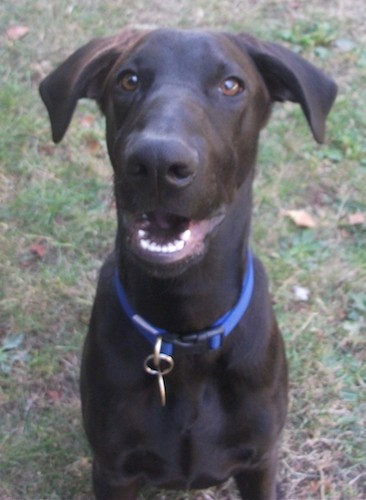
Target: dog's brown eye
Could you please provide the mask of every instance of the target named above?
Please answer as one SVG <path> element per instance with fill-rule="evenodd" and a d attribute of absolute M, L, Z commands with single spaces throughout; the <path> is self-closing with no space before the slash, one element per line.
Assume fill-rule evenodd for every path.
<path fill-rule="evenodd" d="M 131 92 L 137 89 L 139 82 L 139 78 L 137 74 L 131 71 L 129 71 L 125 73 L 120 77 L 120 86 L 121 86 L 123 90 Z"/>
<path fill-rule="evenodd" d="M 244 84 L 238 79 L 234 77 L 232 77 L 225 79 L 220 85 L 220 90 L 224 95 L 229 96 L 234 96 L 240 93 L 244 90 Z"/>

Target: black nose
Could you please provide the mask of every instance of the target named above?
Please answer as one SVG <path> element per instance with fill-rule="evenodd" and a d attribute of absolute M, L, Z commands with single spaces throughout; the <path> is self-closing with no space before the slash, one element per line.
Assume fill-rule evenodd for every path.
<path fill-rule="evenodd" d="M 153 182 L 163 186 L 177 188 L 183 188 L 189 185 L 193 180 L 197 172 L 198 166 L 198 153 L 183 141 L 178 138 L 164 138 L 143 136 L 135 139 L 128 149 L 126 161 L 126 174 L 130 181 L 137 185 L 143 185 Z"/>

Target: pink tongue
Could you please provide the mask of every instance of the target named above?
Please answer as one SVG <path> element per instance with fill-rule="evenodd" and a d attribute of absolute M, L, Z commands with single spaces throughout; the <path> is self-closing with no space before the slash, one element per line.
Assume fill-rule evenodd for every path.
<path fill-rule="evenodd" d="M 173 230 L 184 224 L 187 220 L 180 216 L 169 213 L 163 209 L 157 209 L 152 213 L 155 222 L 158 227 L 164 230 Z"/>

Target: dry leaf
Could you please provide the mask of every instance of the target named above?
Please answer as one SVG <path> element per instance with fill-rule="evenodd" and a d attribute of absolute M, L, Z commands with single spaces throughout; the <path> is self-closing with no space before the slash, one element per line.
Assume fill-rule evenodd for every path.
<path fill-rule="evenodd" d="M 43 145 L 39 145 L 38 150 L 39 154 L 47 156 L 54 156 L 55 152 L 55 146 L 50 144 L 41 144 Z"/>
<path fill-rule="evenodd" d="M 361 212 L 355 212 L 357 213 L 349 214 L 347 218 L 348 222 L 350 225 L 354 225 L 365 224 L 366 220 L 365 214 Z"/>
<path fill-rule="evenodd" d="M 312 228 L 316 227 L 316 223 L 314 219 L 309 213 L 304 210 L 288 210 L 284 212 L 284 215 L 290 218 L 297 226 L 307 228 Z"/>
<path fill-rule="evenodd" d="M 62 396 L 62 394 L 61 392 L 57 390 L 50 389 L 48 390 L 47 391 L 47 395 L 48 397 L 51 401 L 56 403 L 60 401 Z"/>
<path fill-rule="evenodd" d="M 295 285 L 293 288 L 295 299 L 295 300 L 305 302 L 309 301 L 310 291 L 308 288 L 303 287 L 299 285 Z"/>
<path fill-rule="evenodd" d="M 95 139 L 91 138 L 88 138 L 86 142 L 86 146 L 88 149 L 89 153 L 96 156 L 100 153 L 101 149 L 101 145 L 99 141 Z"/>
<path fill-rule="evenodd" d="M 30 248 L 31 252 L 37 256 L 38 258 L 42 259 L 45 255 L 47 251 L 46 247 L 44 244 L 40 243 L 33 243 Z"/>
<path fill-rule="evenodd" d="M 39 394 L 37 393 L 32 392 L 27 398 L 26 400 L 24 410 L 25 408 L 25 413 L 28 413 L 32 407 L 36 402 L 39 398 Z"/>
<path fill-rule="evenodd" d="M 7 29 L 6 33 L 9 40 L 14 41 L 18 40 L 22 38 L 29 32 L 29 28 L 27 26 L 21 25 L 14 25 L 16 26 L 11 26 Z"/>
<path fill-rule="evenodd" d="M 51 62 L 48 60 L 43 60 L 43 61 L 32 63 L 30 64 L 30 68 L 32 72 L 32 80 L 38 83 L 45 77 L 50 73 L 53 68 Z"/>
<path fill-rule="evenodd" d="M 91 465 L 90 460 L 88 457 L 81 457 L 75 461 L 67 466 L 66 468 L 67 472 L 76 477 L 82 477 L 86 470 L 89 470 Z"/>
<path fill-rule="evenodd" d="M 89 128 L 95 123 L 96 119 L 97 118 L 93 115 L 85 114 L 80 118 L 80 122 L 81 126 L 85 128 Z"/>

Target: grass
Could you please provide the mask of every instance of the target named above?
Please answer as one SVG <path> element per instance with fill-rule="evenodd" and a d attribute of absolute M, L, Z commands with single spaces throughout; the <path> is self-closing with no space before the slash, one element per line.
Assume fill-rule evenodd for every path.
<path fill-rule="evenodd" d="M 112 244 L 115 227 L 110 167 L 105 152 L 103 121 L 92 103 L 81 102 L 65 141 L 56 147 L 52 144 L 45 110 L 39 99 L 37 87 L 41 78 L 58 62 L 94 35 L 112 34 L 127 24 L 208 28 L 251 31 L 255 35 L 287 45 L 331 73 L 339 84 L 339 96 L 328 123 L 327 143 L 321 147 L 314 144 L 301 112 L 293 105 L 278 106 L 262 138 L 256 184 L 253 244 L 267 266 L 278 318 L 286 340 L 291 376 L 291 397 L 289 419 L 283 439 L 280 478 L 286 500 L 313 499 L 360 500 L 366 498 L 366 390 L 366 224 L 351 222 L 354 214 L 366 215 L 366 117 L 366 35 L 363 0 L 334 3 L 299 0 L 293 4 L 278 0 L 253 2 L 154 0 L 138 0 L 126 6 L 116 1 L 49 1 L 5 0 L 0 8 L 1 65 L 0 108 L 2 119 L 0 131 L 0 362 L 0 499 L 86 499 L 91 497 L 89 451 L 81 430 L 78 385 L 79 358 L 90 312 L 97 272 Z M 230 483 L 217 490 L 188 494 L 143 492 L 142 499 L 236 499 Z M 288 209 L 306 209 L 317 223 L 313 229 L 301 229 L 282 214 Z M 19 40 L 9 41 L 5 29 L 15 25 L 28 25 L 29 33 Z M 296 286 L 306 290 L 307 300 L 299 300 Z"/>

